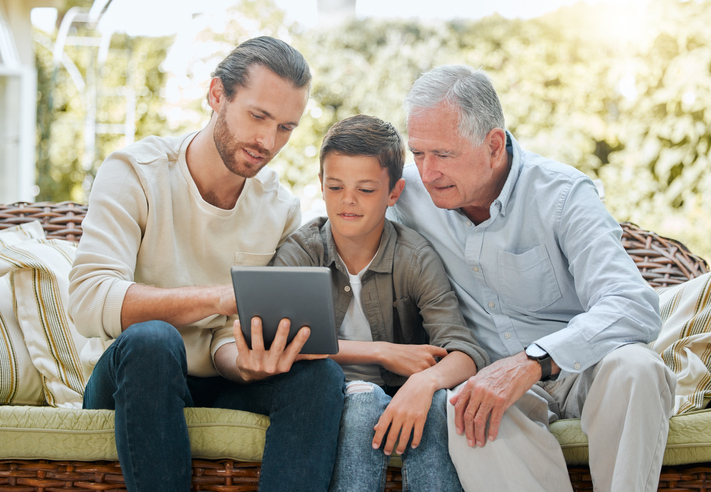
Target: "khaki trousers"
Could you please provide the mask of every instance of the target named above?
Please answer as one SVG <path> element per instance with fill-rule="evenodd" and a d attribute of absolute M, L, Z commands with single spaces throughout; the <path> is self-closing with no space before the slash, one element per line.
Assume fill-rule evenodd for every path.
<path fill-rule="evenodd" d="M 448 403 L 448 433 L 450 454 L 465 491 L 509 491 L 571 492 L 572 488 L 561 448 L 554 436 L 548 430 L 549 422 L 562 418 L 580 418 L 582 429 L 589 438 L 589 463 L 595 492 L 611 491 L 628 492 L 657 490 L 672 409 L 676 378 L 664 364 L 660 356 L 644 344 L 630 344 L 615 350 L 606 356 L 596 365 L 581 373 L 563 379 L 535 385 L 505 412 L 497 439 L 481 448 L 469 448 L 464 435 L 457 435 L 454 425 L 454 407 Z"/>

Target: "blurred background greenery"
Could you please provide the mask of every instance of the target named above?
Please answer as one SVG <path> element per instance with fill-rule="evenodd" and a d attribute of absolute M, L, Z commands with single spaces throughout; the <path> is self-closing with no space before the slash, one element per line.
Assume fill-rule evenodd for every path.
<path fill-rule="evenodd" d="M 711 28 L 711 6 L 707 0 L 651 0 L 641 23 L 635 10 L 578 3 L 532 19 L 509 19 L 496 15 L 472 21 L 354 20 L 331 27 L 309 28 L 285 21 L 285 15 L 272 0 L 242 0 L 222 12 L 219 19 L 206 19 L 194 32 L 167 37 L 133 37 L 123 34 L 113 35 L 107 61 L 99 67 L 82 47 L 66 47 L 81 75 L 98 77 L 102 95 L 97 101 L 96 122 L 101 125 L 117 124 L 126 118 L 126 88 L 131 88 L 136 140 L 152 135 L 173 135 L 201 128 L 210 118 L 205 102 L 209 72 L 235 45 L 255 35 L 266 34 L 285 39 L 304 54 L 314 73 L 311 99 L 298 130 L 273 163 L 285 185 L 302 198 L 304 212 L 320 206 L 317 153 L 324 133 L 333 123 L 352 114 L 367 113 L 389 120 L 405 133 L 402 101 L 413 81 L 425 70 L 441 64 L 462 63 L 488 70 L 501 98 L 508 128 L 525 148 L 574 166 L 605 185 L 607 207 L 618 221 L 629 220 L 662 235 L 677 238 L 702 257 L 711 258 L 711 173 Z M 91 156 L 84 145 L 86 101 L 65 69 L 54 67 L 49 47 L 58 33 L 35 28 L 35 49 L 39 74 L 37 182 L 40 200 L 85 202 L 97 169 L 106 155 L 128 143 L 119 133 L 98 135 Z M 66 6 L 90 6 L 91 0 L 68 0 Z"/>

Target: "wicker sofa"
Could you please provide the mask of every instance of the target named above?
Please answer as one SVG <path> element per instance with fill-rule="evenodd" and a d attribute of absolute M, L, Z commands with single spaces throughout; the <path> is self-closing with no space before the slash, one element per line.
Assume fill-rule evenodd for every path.
<path fill-rule="evenodd" d="M 117 459 L 113 431 L 113 412 L 64 409 L 45 406 L 6 406 L 0 406 L 0 491 L 101 490 L 124 490 L 123 479 Z M 243 412 L 215 409 L 186 409 L 193 454 L 193 490 L 232 492 L 257 490 L 261 453 L 268 421 L 266 417 Z M 672 418 L 659 491 L 711 490 L 711 410 Z M 654 287 L 677 285 L 707 272 L 709 265 L 678 242 L 641 229 L 630 223 L 623 223 L 623 244 L 638 266 L 644 278 Z M 40 220 L 48 237 L 78 242 L 82 234 L 81 223 L 86 211 L 86 206 L 67 202 L 0 205 L 0 229 L 35 220 Z M 550 427 L 562 445 L 575 491 L 593 490 L 587 464 L 587 440 L 577 420 L 560 420 Z M 388 472 L 386 490 L 401 490 L 401 477 L 396 458 Z"/>

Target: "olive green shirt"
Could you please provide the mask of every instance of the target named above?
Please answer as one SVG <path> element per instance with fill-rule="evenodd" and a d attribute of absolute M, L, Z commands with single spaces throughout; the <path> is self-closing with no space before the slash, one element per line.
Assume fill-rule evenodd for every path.
<path fill-rule="evenodd" d="M 403 344 L 430 344 L 444 348 L 450 352 L 457 350 L 470 356 L 479 370 L 489 363 L 488 356 L 474 338 L 472 331 L 466 325 L 440 259 L 428 241 L 414 231 L 399 224 L 386 220 L 378 251 L 362 279 L 361 302 L 372 333 L 372 340 Z M 352 298 L 347 269 L 337 254 L 331 231 L 331 225 L 327 218 L 320 217 L 304 225 L 292 234 L 278 250 L 273 260 L 274 266 L 325 266 L 331 268 L 336 324 L 338 328 L 342 323 Z M 381 375 L 387 386 L 400 387 L 408 378 L 390 372 L 381 367 Z"/>

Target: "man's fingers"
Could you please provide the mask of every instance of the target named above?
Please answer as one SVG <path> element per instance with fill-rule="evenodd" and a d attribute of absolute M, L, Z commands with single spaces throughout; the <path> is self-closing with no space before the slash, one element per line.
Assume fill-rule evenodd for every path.
<path fill-rule="evenodd" d="M 285 356 L 290 357 L 293 362 L 310 336 L 310 327 L 304 326 L 298 331 L 296 335 L 286 348 L 284 352 Z"/>
<path fill-rule="evenodd" d="M 489 441 L 494 441 L 498 435 L 499 428 L 502 420 L 503 419 L 503 415 L 506 409 L 502 407 L 495 407 L 490 418 L 488 436 Z"/>
<path fill-rule="evenodd" d="M 474 431 L 476 414 L 478 414 L 480 407 L 480 401 L 472 399 L 466 406 L 463 413 L 463 421 L 464 431 L 468 444 L 473 447 L 475 444 L 475 435 Z"/>
<path fill-rule="evenodd" d="M 251 321 L 251 340 L 252 350 L 255 351 L 260 352 L 264 351 L 264 345 L 262 327 L 262 323 L 260 318 L 255 316 Z"/>
<path fill-rule="evenodd" d="M 274 339 L 270 347 L 270 353 L 281 353 L 287 345 L 288 336 L 290 327 L 290 323 L 289 319 L 285 318 L 280 320 L 276 334 Z"/>
<path fill-rule="evenodd" d="M 249 352 L 249 348 L 247 344 L 241 329 L 240 320 L 235 320 L 233 324 L 233 333 L 235 337 L 235 341 L 238 352 L 241 356 L 246 356 Z"/>
<path fill-rule="evenodd" d="M 466 385 L 460 389 L 460 391 L 449 400 L 455 406 L 455 426 L 457 433 L 461 435 L 465 431 L 464 417 L 464 413 L 469 405 L 471 398 L 471 390 Z"/>
<path fill-rule="evenodd" d="M 486 429 L 487 424 L 493 409 L 492 405 L 486 402 L 483 402 L 478 409 L 474 418 L 474 441 L 478 447 L 483 447 L 487 442 Z"/>

